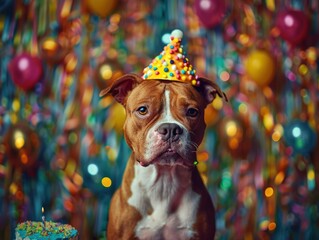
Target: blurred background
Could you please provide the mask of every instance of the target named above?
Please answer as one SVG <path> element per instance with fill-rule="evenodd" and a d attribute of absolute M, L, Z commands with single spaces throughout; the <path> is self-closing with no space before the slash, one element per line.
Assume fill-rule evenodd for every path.
<path fill-rule="evenodd" d="M 120 0 L 15 0 L 1 0 L 0 8 L 0 239 L 13 239 L 16 224 L 26 220 L 41 221 L 41 207 L 45 207 L 45 219 L 71 224 L 78 229 L 81 239 L 104 239 L 110 198 L 121 182 L 123 171 L 130 152 L 122 135 L 122 126 L 125 116 L 124 109 L 109 97 L 99 98 L 99 91 L 123 74 L 133 72 L 142 75 L 142 71 L 167 43 L 170 32 L 177 27 L 184 32 L 183 44 L 187 55 L 199 75 L 216 81 L 229 98 L 228 104 L 217 98 L 206 110 L 207 132 L 198 154 L 198 169 L 215 203 L 217 227 L 216 239 L 319 239 L 319 146 L 318 142 L 319 120 L 319 4 L 317 0 L 227 0 L 149 0 L 130 1 Z"/>

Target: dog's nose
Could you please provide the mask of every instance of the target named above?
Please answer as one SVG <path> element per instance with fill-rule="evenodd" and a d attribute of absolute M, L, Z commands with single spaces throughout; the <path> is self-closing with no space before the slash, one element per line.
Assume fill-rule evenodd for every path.
<path fill-rule="evenodd" d="M 178 125 L 174 123 L 163 123 L 158 127 L 157 132 L 161 134 L 162 140 L 166 141 L 170 140 L 173 141 L 177 141 L 179 138 L 183 133 L 183 129 Z"/>

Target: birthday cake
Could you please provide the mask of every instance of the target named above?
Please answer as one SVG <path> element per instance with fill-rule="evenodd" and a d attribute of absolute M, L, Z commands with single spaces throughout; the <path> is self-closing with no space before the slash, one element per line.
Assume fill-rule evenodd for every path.
<path fill-rule="evenodd" d="M 45 229 L 42 222 L 27 221 L 17 225 L 15 235 L 16 233 L 16 240 L 37 240 L 41 239 L 60 240 L 77 240 L 78 238 L 78 232 L 75 228 L 70 225 L 66 224 L 57 223 L 50 221 L 46 221 L 45 224 Z"/>

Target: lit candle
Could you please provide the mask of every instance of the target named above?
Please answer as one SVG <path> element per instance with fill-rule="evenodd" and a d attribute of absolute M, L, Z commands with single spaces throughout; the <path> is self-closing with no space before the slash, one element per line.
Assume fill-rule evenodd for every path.
<path fill-rule="evenodd" d="M 45 223 L 44 209 L 42 206 L 42 219 L 44 230 L 46 228 Z"/>

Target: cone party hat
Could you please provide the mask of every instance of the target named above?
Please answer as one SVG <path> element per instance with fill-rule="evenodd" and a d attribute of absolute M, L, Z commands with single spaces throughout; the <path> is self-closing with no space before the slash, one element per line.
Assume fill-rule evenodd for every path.
<path fill-rule="evenodd" d="M 143 71 L 143 78 L 146 80 L 161 80 L 176 81 L 181 82 L 190 83 L 195 86 L 199 85 L 200 83 L 196 74 L 196 71 L 190 63 L 188 59 L 185 55 L 183 51 L 183 45 L 182 47 L 181 42 L 183 36 L 183 32 L 177 29 L 172 31 L 170 41 L 164 48 L 162 52 L 156 57 L 152 61 Z"/>

